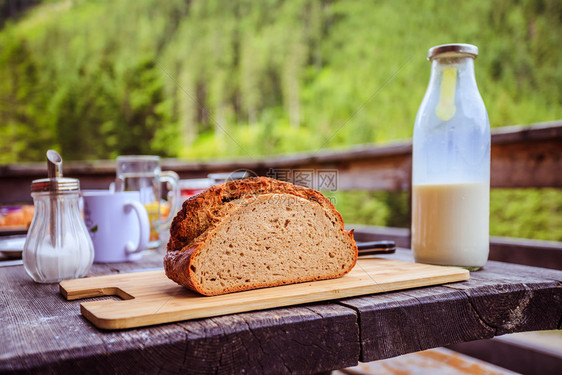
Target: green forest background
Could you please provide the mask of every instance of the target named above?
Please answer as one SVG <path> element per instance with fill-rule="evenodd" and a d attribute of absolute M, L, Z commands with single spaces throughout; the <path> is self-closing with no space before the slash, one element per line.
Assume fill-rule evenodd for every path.
<path fill-rule="evenodd" d="M 434 1 L 411 0 L 351 1 L 324 0 L 260 1 L 111 0 L 23 1 L 30 6 L 15 13 L 9 0 L 0 0 L 1 21 L 0 40 L 0 164 L 43 160 L 46 148 L 59 150 L 66 160 L 112 159 L 121 154 L 152 154 L 189 159 L 250 157 L 367 143 L 382 143 L 411 137 L 416 112 L 429 80 L 430 64 L 424 59 L 430 46 L 451 42 L 475 43 L 481 51 L 476 63 L 476 76 L 493 127 L 562 119 L 562 2 L 556 0 Z M 529 190 L 496 190 L 492 191 L 491 234 L 562 240 L 562 193 L 557 189 Z M 338 192 L 336 202 L 346 221 L 366 224 L 407 226 L 407 197 L 403 194 L 356 192 Z"/>

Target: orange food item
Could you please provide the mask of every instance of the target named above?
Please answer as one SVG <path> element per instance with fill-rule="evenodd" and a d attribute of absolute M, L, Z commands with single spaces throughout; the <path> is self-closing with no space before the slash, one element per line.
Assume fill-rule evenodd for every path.
<path fill-rule="evenodd" d="M 0 227 L 29 227 L 33 217 L 34 211 L 34 205 L 24 205 L 19 208 L 14 210 L 8 211 L 0 215 Z"/>

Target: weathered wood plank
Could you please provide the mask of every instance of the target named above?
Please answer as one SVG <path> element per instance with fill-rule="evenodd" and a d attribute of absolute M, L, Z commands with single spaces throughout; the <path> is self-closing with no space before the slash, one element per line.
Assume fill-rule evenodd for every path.
<path fill-rule="evenodd" d="M 456 344 L 449 347 L 456 351 L 502 367 L 523 374 L 559 375 L 562 364 L 562 359 L 561 352 L 556 353 L 543 347 L 524 341 L 502 336 L 491 339 Z"/>
<path fill-rule="evenodd" d="M 495 277 L 494 281 L 476 278 L 479 276 L 474 276 L 471 281 L 463 285 L 451 285 L 450 288 L 464 291 L 473 307 L 482 320 L 496 331 L 494 335 L 501 335 L 509 333 L 553 329 L 558 329 L 559 323 L 562 316 L 562 290 L 557 282 L 546 282 L 522 277 L 518 281 L 512 278 L 501 280 Z"/>
<path fill-rule="evenodd" d="M 454 343 L 493 337 L 494 330 L 481 321 L 478 315 L 473 309 L 465 295 L 461 292 L 442 287 L 434 287 L 430 290 L 422 289 L 406 292 L 389 293 L 381 295 L 350 299 L 342 301 L 344 305 L 355 308 L 359 315 L 362 348 L 360 361 L 367 362 Z"/>
<path fill-rule="evenodd" d="M 426 349 L 433 347 L 486 338 L 508 333 L 535 330 L 558 329 L 562 316 L 562 291 L 559 280 L 562 276 L 562 272 L 501 263 L 491 261 L 480 271 L 471 273 L 470 281 L 448 284 L 444 286 L 342 300 L 343 305 L 355 308 L 359 315 L 362 351 L 360 361 L 370 361 Z M 411 252 L 399 251 L 391 257 L 403 260 L 412 259 Z"/>
<path fill-rule="evenodd" d="M 519 188 L 562 187 L 562 173 L 556 173 L 562 169 L 562 138 L 554 139 L 538 141 L 522 141 L 517 143 L 507 144 L 497 144 L 492 147 L 491 152 L 492 163 L 491 166 L 491 184 L 492 188 Z"/>
<path fill-rule="evenodd" d="M 448 374 L 477 374 L 510 375 L 519 375 L 520 373 L 511 372 L 503 368 L 454 351 L 446 348 L 434 348 L 397 357 L 365 363 L 361 363 L 357 366 L 340 370 L 334 371 L 329 375 L 366 375 L 370 374 L 421 375 Z M 533 374 L 550 375 L 539 372 L 523 372 L 523 374 Z M 552 375 L 558 375 L 557 372 Z"/>
<path fill-rule="evenodd" d="M 490 254 L 489 259 L 502 262 L 525 265 L 535 267 L 550 268 L 548 269 L 562 270 L 562 242 L 536 240 L 491 236 L 490 241 Z"/>
<path fill-rule="evenodd" d="M 178 323 L 188 332 L 189 344 L 186 353 L 186 361 L 196 368 L 204 369 L 204 373 L 311 373 L 329 370 L 340 367 L 342 363 L 356 363 L 359 353 L 358 330 L 355 314 L 350 310 L 338 305 L 311 305 L 304 307 L 264 311 L 252 314 L 248 313 L 220 317 L 199 321 L 207 326 L 203 329 L 194 333 L 192 322 Z M 209 332 L 209 321 L 214 324 Z"/>

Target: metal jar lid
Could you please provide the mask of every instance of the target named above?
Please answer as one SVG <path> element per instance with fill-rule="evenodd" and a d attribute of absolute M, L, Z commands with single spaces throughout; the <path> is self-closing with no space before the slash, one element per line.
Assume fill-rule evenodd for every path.
<path fill-rule="evenodd" d="M 470 44 L 456 43 L 447 44 L 439 45 L 433 47 L 429 49 L 427 59 L 431 61 L 432 60 L 440 55 L 445 54 L 464 54 L 469 55 L 475 59 L 478 55 L 478 47 Z"/>
<path fill-rule="evenodd" d="M 47 178 L 35 180 L 32 182 L 31 191 L 34 192 L 66 192 L 79 191 L 79 181 L 78 179 L 62 177 L 57 177 L 55 178 Z"/>

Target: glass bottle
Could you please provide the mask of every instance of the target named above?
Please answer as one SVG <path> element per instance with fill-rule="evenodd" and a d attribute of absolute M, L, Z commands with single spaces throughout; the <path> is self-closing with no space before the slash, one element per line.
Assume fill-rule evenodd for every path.
<path fill-rule="evenodd" d="M 75 179 L 62 177 L 62 160 L 56 152 L 50 150 L 47 154 L 49 162 L 49 178 L 34 180 L 32 184 L 32 194 L 35 209 L 33 218 L 25 242 L 23 252 L 23 262 L 26 271 L 34 281 L 41 283 L 51 283 L 63 280 L 85 276 L 92 265 L 94 254 L 93 244 L 85 225 L 79 207 L 79 181 Z"/>
<path fill-rule="evenodd" d="M 474 61 L 478 54 L 478 47 L 468 44 L 448 44 L 434 47 L 429 50 L 428 59 L 432 64 L 430 81 L 416 118 L 413 139 L 412 202 L 412 248 L 416 262 L 466 267 L 472 271 L 481 268 L 487 261 L 489 249 L 490 140 L 490 127 L 486 109 L 477 87 L 474 72 Z"/>

